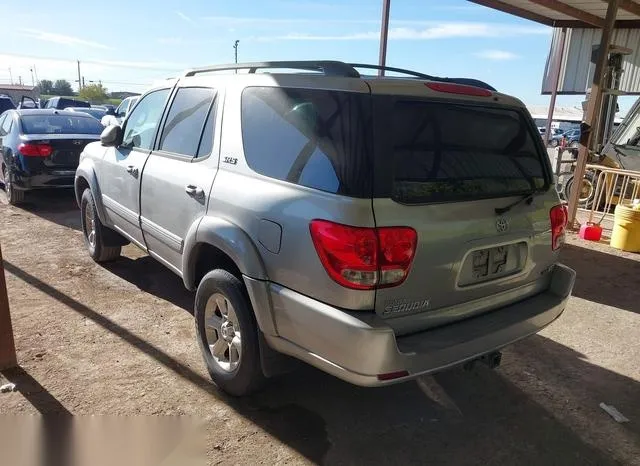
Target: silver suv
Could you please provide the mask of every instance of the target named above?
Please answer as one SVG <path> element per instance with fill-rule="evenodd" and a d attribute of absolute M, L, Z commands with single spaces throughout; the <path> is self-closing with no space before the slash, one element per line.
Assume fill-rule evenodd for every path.
<path fill-rule="evenodd" d="M 90 257 L 99 262 L 117 259 L 123 245 L 132 242 L 180 276 L 189 290 L 195 290 L 195 317 L 198 341 L 212 380 L 226 392 L 239 396 L 258 388 L 263 379 L 285 370 L 295 358 L 362 387 L 386 385 L 498 353 L 499 348 L 536 332 L 555 320 L 563 311 L 572 289 L 576 273 L 557 262 L 566 224 L 566 212 L 553 188 L 551 167 L 537 130 L 523 103 L 475 80 L 437 78 L 406 70 L 390 69 L 410 77 L 363 77 L 356 69 L 377 69 L 375 65 L 350 65 L 338 61 L 257 63 L 210 67 L 188 71 L 180 78 L 164 82 L 145 93 L 121 126 L 106 127 L 99 142 L 88 145 L 82 154 L 74 183 Z"/>

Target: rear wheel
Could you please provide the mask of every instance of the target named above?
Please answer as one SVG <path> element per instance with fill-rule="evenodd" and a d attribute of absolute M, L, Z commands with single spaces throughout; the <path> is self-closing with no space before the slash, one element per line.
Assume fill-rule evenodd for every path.
<path fill-rule="evenodd" d="M 549 142 L 550 146 L 553 148 L 557 147 L 558 145 L 558 140 L 556 139 L 551 139 Z"/>
<path fill-rule="evenodd" d="M 11 174 L 9 170 L 6 166 L 3 166 L 2 169 L 3 180 L 5 193 L 8 203 L 12 205 L 17 205 L 23 202 L 25 198 L 25 192 L 21 190 L 16 190 L 13 186 L 11 178 Z"/>
<path fill-rule="evenodd" d="M 90 255 L 96 262 L 105 262 L 114 260 L 120 256 L 121 250 L 121 245 L 106 245 L 105 238 L 112 232 L 102 224 L 98 216 L 93 198 L 90 189 L 87 188 L 83 193 L 81 201 L 81 218 L 84 240 Z"/>
<path fill-rule="evenodd" d="M 243 285 L 239 279 L 225 270 L 218 269 L 207 273 L 198 286 L 195 302 L 195 319 L 198 342 L 209 373 L 215 384 L 227 393 L 236 396 L 246 395 L 256 390 L 262 385 L 264 378 L 261 367 L 258 343 L 258 329 L 254 314 Z"/>

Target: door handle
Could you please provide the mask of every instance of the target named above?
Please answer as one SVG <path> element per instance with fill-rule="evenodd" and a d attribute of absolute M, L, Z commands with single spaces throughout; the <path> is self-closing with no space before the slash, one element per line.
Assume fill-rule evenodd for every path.
<path fill-rule="evenodd" d="M 128 173 L 135 177 L 137 177 L 139 172 L 137 167 L 130 165 L 129 167 L 128 165 L 126 169 L 127 173 Z"/>
<path fill-rule="evenodd" d="M 190 184 L 185 187 L 185 191 L 189 196 L 194 198 L 197 199 L 203 199 L 204 197 L 204 190 L 201 188 Z"/>

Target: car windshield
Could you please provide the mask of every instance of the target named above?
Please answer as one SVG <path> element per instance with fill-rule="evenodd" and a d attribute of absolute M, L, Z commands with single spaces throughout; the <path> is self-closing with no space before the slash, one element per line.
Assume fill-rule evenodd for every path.
<path fill-rule="evenodd" d="M 23 134 L 94 134 L 99 135 L 104 129 L 98 120 L 89 116 L 50 115 L 24 115 L 21 117 L 22 129 Z"/>

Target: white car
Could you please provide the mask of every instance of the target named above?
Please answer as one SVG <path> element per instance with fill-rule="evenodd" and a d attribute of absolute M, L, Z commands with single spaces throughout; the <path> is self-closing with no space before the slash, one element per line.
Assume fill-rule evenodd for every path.
<path fill-rule="evenodd" d="M 128 97 L 124 99 L 116 109 L 115 115 L 107 114 L 101 118 L 101 124 L 106 127 L 110 125 L 117 125 L 121 124 L 124 119 L 129 113 L 133 108 L 138 99 L 138 95 L 134 97 Z"/>

